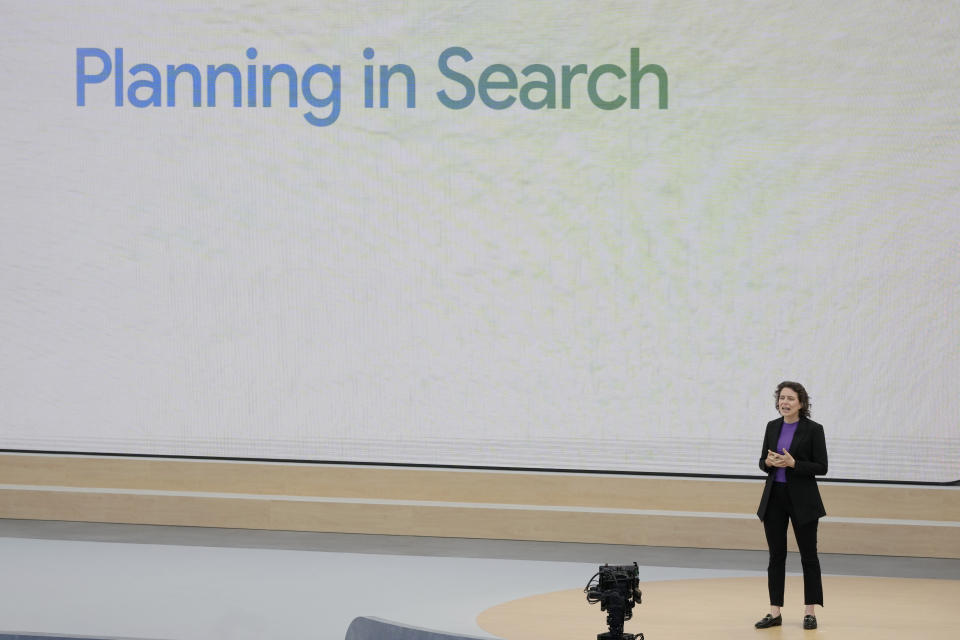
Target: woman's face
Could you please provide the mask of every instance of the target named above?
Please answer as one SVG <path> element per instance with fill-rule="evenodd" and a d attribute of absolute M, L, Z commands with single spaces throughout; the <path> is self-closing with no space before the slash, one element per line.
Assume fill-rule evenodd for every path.
<path fill-rule="evenodd" d="M 778 407 L 781 414 L 785 417 L 796 417 L 802 407 L 802 405 L 796 392 L 788 387 L 784 387 L 780 392 L 778 402 Z"/>

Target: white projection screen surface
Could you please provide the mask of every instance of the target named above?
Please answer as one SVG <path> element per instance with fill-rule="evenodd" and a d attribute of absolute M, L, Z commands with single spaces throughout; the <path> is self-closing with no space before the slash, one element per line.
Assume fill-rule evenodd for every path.
<path fill-rule="evenodd" d="M 813 418 L 825 426 L 832 479 L 933 482 L 957 481 L 960 456 L 960 6 L 955 2 L 446 2 L 2 2 L 0 90 L 0 407 L 0 449 L 721 475 L 755 475 L 777 382 L 799 379 L 811 393 Z"/>

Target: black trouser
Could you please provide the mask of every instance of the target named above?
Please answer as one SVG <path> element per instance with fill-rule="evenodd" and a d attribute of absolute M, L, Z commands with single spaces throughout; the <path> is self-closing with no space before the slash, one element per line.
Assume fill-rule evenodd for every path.
<path fill-rule="evenodd" d="M 823 604 L 821 573 L 817 552 L 817 535 L 818 519 L 798 525 L 794 519 L 792 505 L 785 484 L 774 482 L 763 522 L 769 551 L 768 578 L 768 587 L 771 606 L 783 606 L 784 597 L 785 565 L 787 554 L 787 527 L 788 519 L 792 522 L 795 536 L 801 556 L 801 562 L 803 571 L 805 604 Z"/>

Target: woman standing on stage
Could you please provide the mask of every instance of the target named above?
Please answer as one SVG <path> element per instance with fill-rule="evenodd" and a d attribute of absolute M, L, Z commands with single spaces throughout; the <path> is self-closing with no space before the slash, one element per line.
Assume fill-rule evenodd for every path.
<path fill-rule="evenodd" d="M 763 523 L 769 551 L 768 582 L 770 613 L 755 624 L 757 629 L 782 625 L 781 610 L 784 598 L 785 564 L 787 553 L 787 522 L 791 520 L 801 557 L 804 582 L 805 611 L 803 629 L 817 629 L 814 605 L 823 605 L 821 573 L 817 552 L 817 530 L 819 518 L 826 515 L 815 477 L 827 473 L 827 453 L 823 427 L 810 419 L 810 399 L 804 387 L 798 382 L 784 381 L 778 385 L 775 394 L 776 406 L 782 417 L 767 423 L 759 465 L 768 476 L 757 514 Z"/>

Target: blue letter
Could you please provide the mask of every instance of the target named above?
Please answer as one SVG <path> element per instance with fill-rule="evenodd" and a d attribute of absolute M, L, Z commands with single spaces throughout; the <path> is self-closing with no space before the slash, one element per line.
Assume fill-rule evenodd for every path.
<path fill-rule="evenodd" d="M 465 90 L 465 96 L 459 100 L 454 100 L 449 97 L 445 90 L 439 91 L 437 95 L 441 103 L 445 106 L 451 109 L 461 109 L 470 105 L 474 99 L 475 93 L 475 89 L 471 80 L 465 75 L 451 70 L 447 64 L 447 59 L 452 56 L 457 56 L 468 62 L 473 59 L 472 55 L 467 49 L 460 47 L 450 47 L 443 51 L 439 58 L 438 65 L 442 74 L 446 77 L 450 78 L 462 85 Z"/>
<path fill-rule="evenodd" d="M 152 106 L 161 106 L 162 85 L 160 71 L 154 66 L 147 63 L 142 63 L 136 65 L 129 70 L 132 75 L 144 72 L 148 73 L 152 77 L 149 79 L 140 79 L 131 83 L 128 88 L 128 98 L 131 104 L 136 107 L 141 108 Z M 141 88 L 146 88 L 150 90 L 150 97 L 143 99 L 138 97 L 137 92 Z"/>
<path fill-rule="evenodd" d="M 365 108 L 373 108 L 373 69 L 372 65 L 364 65 L 364 104 Z M 363 52 L 364 59 L 371 60 L 375 54 L 374 50 L 370 47 L 366 47 Z"/>
<path fill-rule="evenodd" d="M 297 107 L 297 84 L 296 71 L 288 64 L 280 64 L 276 66 L 264 65 L 263 70 L 263 98 L 262 102 L 264 107 L 272 107 L 272 82 L 275 74 L 280 73 L 287 74 L 289 86 L 288 92 L 289 96 L 289 107 Z"/>
<path fill-rule="evenodd" d="M 247 65 L 248 99 L 247 107 L 253 107 L 257 106 L 257 92 L 256 69 L 256 65 Z M 253 47 L 249 47 L 246 52 L 247 59 L 253 60 L 257 57 L 258 51 Z"/>
<path fill-rule="evenodd" d="M 187 63 L 179 66 L 167 65 L 167 106 L 171 107 L 175 106 L 176 102 L 175 94 L 176 90 L 176 80 L 179 75 L 185 72 L 192 77 L 193 98 L 192 103 L 194 107 L 201 107 L 201 77 L 199 69 L 195 65 Z"/>
<path fill-rule="evenodd" d="M 96 83 L 102 82 L 108 78 L 112 68 L 112 64 L 110 59 L 106 52 L 101 49 L 95 48 L 77 48 L 76 53 L 76 76 L 77 106 L 85 106 L 85 88 L 86 84 L 91 82 Z M 102 72 L 92 75 L 85 73 L 85 60 L 89 55 L 100 59 L 103 64 Z"/>
<path fill-rule="evenodd" d="M 398 64 L 391 67 L 384 65 L 380 65 L 380 108 L 387 108 L 389 105 L 389 83 L 392 76 L 397 73 L 401 73 L 406 78 L 407 98 L 407 108 L 415 108 L 415 77 L 412 68 L 405 64 Z"/>
<path fill-rule="evenodd" d="M 340 66 L 335 64 L 332 68 L 324 64 L 313 64 L 304 73 L 301 80 L 303 97 L 311 106 L 318 107 L 331 106 L 330 113 L 324 117 L 318 117 L 310 112 L 304 114 L 305 119 L 312 125 L 322 127 L 332 124 L 337 120 L 340 110 Z M 311 79 L 318 73 L 323 73 L 328 76 L 332 84 L 330 92 L 325 98 L 318 98 L 313 95 L 311 84 Z"/>
<path fill-rule="evenodd" d="M 242 107 L 241 92 L 241 88 L 242 84 L 240 71 L 234 64 L 224 64 L 219 66 L 208 65 L 207 70 L 207 75 L 208 95 L 207 106 L 211 107 L 216 106 L 216 82 L 218 77 L 223 73 L 229 73 L 233 80 L 233 107 Z"/>

